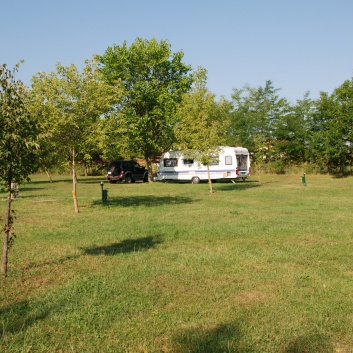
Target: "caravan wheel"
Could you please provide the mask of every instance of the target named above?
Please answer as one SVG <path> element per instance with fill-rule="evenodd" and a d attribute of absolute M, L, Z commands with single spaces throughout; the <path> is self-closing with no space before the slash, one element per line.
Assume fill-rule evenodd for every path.
<path fill-rule="evenodd" d="M 198 177 L 194 177 L 191 179 L 191 183 L 194 184 L 199 184 L 200 182 L 200 178 Z"/>

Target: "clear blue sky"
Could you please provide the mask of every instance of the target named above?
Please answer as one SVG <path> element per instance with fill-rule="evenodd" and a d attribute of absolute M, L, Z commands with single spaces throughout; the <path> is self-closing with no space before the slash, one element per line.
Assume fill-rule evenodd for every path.
<path fill-rule="evenodd" d="M 0 0 L 1 29 L 0 44 L 0 64 L 6 63 L 11 68 L 21 59 L 25 60 L 17 77 L 29 86 L 31 77 L 39 71 L 54 72 L 57 61 L 65 65 L 74 64 L 82 68 L 85 59 L 91 59 L 94 54 L 103 54 L 106 48 L 114 44 L 121 45 L 125 39 L 130 45 L 138 37 L 145 39 L 169 40 L 173 52 L 181 50 L 185 53 L 184 62 L 195 68 L 202 66 L 208 70 L 208 88 L 218 96 L 230 98 L 233 88 L 242 88 L 246 83 L 253 87 L 263 86 L 266 80 L 272 80 L 275 87 L 281 89 L 280 94 L 294 103 L 309 90 L 311 98 L 317 98 L 321 90 L 332 94 L 334 89 L 353 76 L 353 0 L 137 0 Z"/>

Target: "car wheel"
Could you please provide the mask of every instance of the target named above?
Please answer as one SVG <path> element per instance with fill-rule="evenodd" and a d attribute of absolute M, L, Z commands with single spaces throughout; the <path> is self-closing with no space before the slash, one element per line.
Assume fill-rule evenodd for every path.
<path fill-rule="evenodd" d="M 131 184 L 132 182 L 132 177 L 130 175 L 126 175 L 124 179 L 125 183 L 127 184 Z"/>
<path fill-rule="evenodd" d="M 117 180 L 109 180 L 109 183 L 114 184 L 118 183 L 117 182 Z"/>
<path fill-rule="evenodd" d="M 194 177 L 191 179 L 191 183 L 194 184 L 199 184 L 200 182 L 200 178 L 198 177 Z"/>
<path fill-rule="evenodd" d="M 143 182 L 148 182 L 148 174 L 146 174 L 143 179 Z"/>

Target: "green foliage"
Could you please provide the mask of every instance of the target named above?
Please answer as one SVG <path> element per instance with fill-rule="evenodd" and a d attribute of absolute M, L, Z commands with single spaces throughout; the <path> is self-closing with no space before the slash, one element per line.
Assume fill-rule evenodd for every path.
<path fill-rule="evenodd" d="M 229 139 L 231 145 L 238 145 L 246 147 L 253 152 L 262 148 L 262 156 L 255 156 L 262 159 L 268 164 L 273 158 L 274 152 L 272 148 L 273 141 L 276 141 L 276 131 L 282 123 L 279 121 L 287 116 L 289 109 L 289 104 L 285 98 L 280 98 L 277 93 L 279 89 L 274 88 L 272 81 L 268 80 L 263 87 L 254 88 L 247 86 L 240 90 L 234 90 L 232 98 L 234 109 L 232 116 L 232 121 Z M 259 140 L 263 141 L 264 146 L 256 146 Z"/>
<path fill-rule="evenodd" d="M 220 102 L 215 102 L 215 95 L 210 92 L 206 87 L 207 77 L 207 71 L 200 67 L 194 74 L 194 79 L 195 85 L 190 92 L 183 95 L 183 99 L 178 108 L 177 113 L 179 120 L 174 129 L 176 138 L 175 144 L 178 148 L 182 149 L 185 154 L 191 158 L 195 158 L 205 165 L 209 165 L 217 154 L 219 146 L 225 145 L 228 127 L 227 113 L 228 113 L 230 106 L 223 98 Z M 210 191 L 212 191 L 211 181 L 210 183 Z"/>
<path fill-rule="evenodd" d="M 184 150 L 192 150 L 197 151 L 207 159 L 207 155 L 216 147 L 225 144 L 228 126 L 228 122 L 226 119 L 229 106 L 226 101 L 222 99 L 219 103 L 215 101 L 215 95 L 210 92 L 206 87 L 207 79 L 207 71 L 200 67 L 194 74 L 195 85 L 190 92 L 183 95 L 183 99 L 181 103 L 178 107 L 177 113 L 179 121 L 175 127 L 176 145 Z"/>
<path fill-rule="evenodd" d="M 89 155 L 91 159 L 96 154 L 100 154 L 99 146 L 101 119 L 111 110 L 112 102 L 119 94 L 118 88 L 105 85 L 101 80 L 94 61 L 87 61 L 82 73 L 80 73 L 74 64 L 66 67 L 58 63 L 56 73 L 40 73 L 33 77 L 31 108 L 32 112 L 38 116 L 45 133 L 41 136 L 45 149 L 42 155 L 42 163 L 46 168 L 55 165 L 64 160 L 71 160 L 73 150 L 75 150 L 77 160 L 86 161 Z"/>
<path fill-rule="evenodd" d="M 4 230 L 4 236 L 2 256 L 1 272 L 3 276 L 7 277 L 8 257 L 8 253 L 9 249 L 13 243 L 15 236 L 12 229 L 14 219 L 14 215 L 11 209 L 11 204 L 15 189 L 12 183 L 20 184 L 29 179 L 29 175 L 37 169 L 36 151 L 38 147 L 37 141 L 38 127 L 36 120 L 31 117 L 28 110 L 28 93 L 26 88 L 21 81 L 16 81 L 15 74 L 19 67 L 18 64 L 12 71 L 8 69 L 5 64 L 0 67 L 0 177 L 0 184 L 5 191 L 8 192 Z"/>
<path fill-rule="evenodd" d="M 259 170 L 285 170 L 309 163 L 317 170 L 329 172 L 336 175 L 345 175 L 353 171 L 353 116 L 353 79 L 346 81 L 330 95 L 323 92 L 318 100 L 313 101 L 307 93 L 293 105 L 279 95 L 280 88 L 275 88 L 271 80 L 266 81 L 264 86 L 234 89 L 231 105 L 223 99 L 216 103 L 213 94 L 206 89 L 207 70 L 198 70 L 192 74 L 191 67 L 183 62 L 183 51 L 172 53 L 170 44 L 166 41 L 136 39 L 130 47 L 125 41 L 121 46 L 114 45 L 108 48 L 102 56 L 96 55 L 94 61 L 87 61 L 82 73 L 73 65 L 65 67 L 58 63 L 56 73 L 40 73 L 33 77 L 33 86 L 29 108 L 32 115 L 39 119 L 42 130 L 40 137 L 41 150 L 38 157 L 41 170 L 58 169 L 73 157 L 71 151 L 75 150 L 75 158 L 88 170 L 98 170 L 102 162 L 113 159 L 142 157 L 146 159 L 150 180 L 152 176 L 151 162 L 163 152 L 177 145 L 190 150 L 194 148 L 211 152 L 216 140 L 219 145 L 245 146 L 250 150 Z M 205 121 L 200 118 L 204 115 L 209 115 Z M 193 81 L 196 85 L 190 90 Z M 186 114 L 190 121 L 186 122 Z"/>
<path fill-rule="evenodd" d="M 312 123 L 312 119 L 314 112 L 314 102 L 309 97 L 309 93 L 306 93 L 302 100 L 297 100 L 296 104 L 290 107 L 287 113 L 280 117 L 276 127 L 275 136 L 276 140 L 274 143 L 277 157 L 284 165 L 289 166 L 295 164 L 301 164 L 306 162 L 308 158 L 308 147 L 310 140 L 310 127 Z"/>
<path fill-rule="evenodd" d="M 29 114 L 28 107 L 28 91 L 21 81 L 15 81 L 15 73 L 19 67 L 18 64 L 13 71 L 8 70 L 5 64 L 0 67 L 0 162 L 0 183 L 6 191 L 11 191 L 11 183 L 15 183 L 20 184 L 27 179 L 30 174 L 37 170 L 36 152 L 38 148 L 37 135 L 39 131 L 37 121 Z"/>
<path fill-rule="evenodd" d="M 120 85 L 123 90 L 122 97 L 116 100 L 117 118 L 119 127 L 118 134 L 127 142 L 124 147 L 133 155 L 139 154 L 146 159 L 149 169 L 149 175 L 151 179 L 151 160 L 156 157 L 162 152 L 170 148 L 174 141 L 173 128 L 176 122 L 175 112 L 177 103 L 181 101 L 181 95 L 189 89 L 191 84 L 190 67 L 182 62 L 183 55 L 181 51 L 172 54 L 170 45 L 167 41 L 147 40 L 137 39 L 129 48 L 126 41 L 121 47 L 116 45 L 109 47 L 103 55 L 99 57 L 101 65 L 101 71 L 106 81 L 113 86 Z"/>
<path fill-rule="evenodd" d="M 321 162 L 321 164 L 327 166 L 329 172 L 338 175 L 344 175 L 348 166 L 352 166 L 353 158 L 353 79 L 344 82 L 341 86 L 336 89 L 332 95 L 323 92 L 316 104 L 317 111 L 314 117 L 312 128 L 313 132 L 312 136 L 311 148 L 312 158 Z"/>
<path fill-rule="evenodd" d="M 111 110 L 112 99 L 118 92 L 117 88 L 104 84 L 100 78 L 99 72 L 96 68 L 96 61 L 87 62 L 81 74 L 75 65 L 65 67 L 58 63 L 56 73 L 53 72 L 49 74 L 41 73 L 33 78 L 32 99 L 32 111 L 37 113 L 41 118 L 41 123 L 45 133 L 42 137 L 47 148 L 56 152 L 48 155 L 42 155 L 42 164 L 49 162 L 51 166 L 58 155 L 62 161 L 71 161 L 73 184 L 73 189 L 72 193 L 75 207 L 75 212 L 79 212 L 76 191 L 76 160 L 82 161 L 85 166 L 85 174 L 87 174 L 87 160 L 91 160 L 93 156 L 99 154 L 97 139 L 100 135 L 95 133 L 100 126 L 100 119 Z M 48 169 L 48 164 L 43 166 Z"/>

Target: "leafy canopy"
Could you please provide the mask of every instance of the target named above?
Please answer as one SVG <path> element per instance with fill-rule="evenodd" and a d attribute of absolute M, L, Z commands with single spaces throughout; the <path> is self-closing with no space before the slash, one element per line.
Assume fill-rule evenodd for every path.
<path fill-rule="evenodd" d="M 96 151 L 98 143 L 94 136 L 99 137 L 99 133 L 95 133 L 99 128 L 101 118 L 110 111 L 114 97 L 119 95 L 118 90 L 107 85 L 101 80 L 94 61 L 87 61 L 82 73 L 75 65 L 65 66 L 58 63 L 56 68 L 58 72 L 40 73 L 33 77 L 31 108 L 39 117 L 45 133 L 42 138 L 48 149 L 52 151 L 52 160 L 70 160 L 72 156 L 72 151 L 76 151 L 77 156 L 82 159 Z M 48 158 L 44 161 L 49 162 Z"/>
<path fill-rule="evenodd" d="M 229 124 L 228 115 L 230 107 L 229 103 L 223 99 L 219 102 L 215 102 L 215 95 L 208 90 L 206 86 L 207 80 L 207 71 L 203 68 L 199 68 L 194 73 L 194 80 L 195 84 L 191 91 L 183 95 L 183 99 L 177 110 L 179 121 L 175 127 L 175 131 L 178 147 L 190 154 L 197 154 L 199 160 L 206 165 L 213 160 L 219 146 L 225 144 Z"/>
<path fill-rule="evenodd" d="M 20 81 L 15 81 L 15 73 L 19 68 L 19 63 L 11 72 L 5 64 L 0 67 L 0 162 L 0 182 L 7 192 L 11 190 L 11 183 L 15 183 L 19 184 L 26 180 L 31 173 L 35 172 L 37 168 L 36 159 L 36 152 L 38 148 L 37 139 L 37 135 L 39 131 L 37 122 L 34 118 L 30 116 L 28 109 L 28 92 L 24 84 Z"/>
<path fill-rule="evenodd" d="M 148 162 L 165 150 L 170 148 L 174 140 L 173 128 L 176 122 L 175 109 L 181 98 L 182 94 L 188 91 L 192 82 L 190 73 L 191 67 L 182 62 L 183 51 L 172 53 L 170 44 L 163 40 L 159 42 L 155 39 L 148 40 L 138 39 L 129 47 L 125 41 L 121 47 L 116 45 L 109 47 L 103 55 L 98 58 L 101 64 L 101 71 L 106 81 L 112 85 L 121 85 L 123 90 L 123 96 L 115 102 L 118 116 L 120 131 L 129 141 L 130 154 L 142 155 Z"/>

